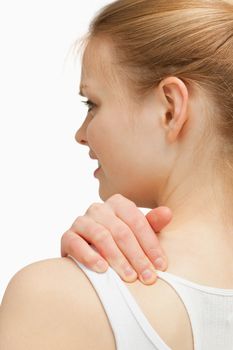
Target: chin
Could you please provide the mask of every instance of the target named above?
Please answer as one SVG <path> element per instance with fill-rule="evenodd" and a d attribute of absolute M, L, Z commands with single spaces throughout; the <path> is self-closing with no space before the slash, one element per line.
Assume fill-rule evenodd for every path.
<path fill-rule="evenodd" d="M 157 205 L 154 199 L 152 198 L 143 198 L 142 196 L 138 195 L 134 192 L 132 192 L 125 190 L 126 191 L 122 190 L 122 191 L 118 189 L 114 191 L 113 189 L 109 189 L 105 187 L 100 184 L 99 189 L 99 196 L 103 202 L 104 202 L 110 198 L 112 196 L 116 194 L 120 194 L 126 198 L 134 202 L 137 207 L 154 209 Z"/>
<path fill-rule="evenodd" d="M 132 196 L 126 195 L 128 194 L 122 191 L 112 191 L 112 193 L 110 194 L 103 191 L 99 190 L 99 196 L 101 199 L 101 200 L 105 202 L 107 200 L 111 197 L 116 194 L 121 194 L 122 196 L 135 203 L 137 207 L 143 206 L 141 201 L 136 201 L 134 197 Z"/>
<path fill-rule="evenodd" d="M 109 189 L 103 188 L 100 184 L 99 189 L 99 195 L 100 199 L 104 202 L 112 196 L 117 193 L 121 193 L 119 192 L 113 191 L 107 190 Z"/>

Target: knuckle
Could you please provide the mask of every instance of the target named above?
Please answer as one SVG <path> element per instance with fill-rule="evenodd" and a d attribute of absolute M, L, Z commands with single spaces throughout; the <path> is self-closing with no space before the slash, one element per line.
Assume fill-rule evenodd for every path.
<path fill-rule="evenodd" d="M 104 228 L 98 226 L 94 228 L 93 227 L 91 234 L 95 243 L 100 243 L 100 244 L 106 240 L 109 236 L 109 232 Z"/>
<path fill-rule="evenodd" d="M 135 207 L 136 207 L 136 204 L 132 201 L 125 197 L 119 193 L 112 195 L 106 202 L 110 203 L 111 202 L 121 203 L 121 205 L 123 201 L 124 202 L 128 204 L 128 206 Z"/>
<path fill-rule="evenodd" d="M 106 200 L 105 203 L 111 206 L 112 204 L 113 206 L 118 204 L 118 203 L 122 202 L 123 198 L 122 198 L 123 196 L 119 194 L 115 194 L 113 195 Z"/>
<path fill-rule="evenodd" d="M 71 227 L 72 228 L 76 226 L 78 225 L 76 224 L 80 224 L 83 223 L 84 219 L 84 216 L 78 216 L 73 223 Z"/>
<path fill-rule="evenodd" d="M 61 242 L 62 242 L 68 238 L 68 231 L 66 231 L 66 232 L 62 234 L 61 238 Z"/>
<path fill-rule="evenodd" d="M 128 229 L 127 228 L 123 228 L 121 227 L 120 229 L 116 229 L 116 231 L 115 236 L 114 234 L 116 240 L 120 240 L 122 241 L 126 240 L 129 236 L 130 234 Z"/>
<path fill-rule="evenodd" d="M 72 250 L 75 244 L 76 248 L 79 244 L 79 240 L 76 234 L 72 236 L 70 234 L 68 241 L 67 240 L 68 246 L 68 247 L 71 251 Z"/>
<path fill-rule="evenodd" d="M 88 209 L 87 212 L 88 213 L 99 211 L 99 210 L 102 206 L 102 203 L 99 203 L 95 202 L 97 203 L 92 203 Z"/>
<path fill-rule="evenodd" d="M 139 256 L 137 257 L 136 257 L 132 259 L 132 263 L 136 266 L 141 270 L 143 270 L 151 266 L 151 264 L 148 259 L 144 256 Z"/>
<path fill-rule="evenodd" d="M 77 253 L 78 248 L 79 250 L 79 241 L 76 237 L 76 236 L 72 237 L 69 237 L 69 240 L 67 242 L 67 252 L 72 255 L 78 254 Z"/>
<path fill-rule="evenodd" d="M 75 221 L 79 221 L 84 217 L 82 216 L 77 216 L 75 220 Z"/>
<path fill-rule="evenodd" d="M 112 197 L 111 195 L 111 199 L 116 200 L 121 200 L 125 198 L 125 196 L 124 198 L 121 194 L 117 193 L 118 194 L 114 194 Z"/>
<path fill-rule="evenodd" d="M 74 238 L 73 235 L 73 231 L 69 230 L 68 230 L 62 235 L 61 240 L 62 242 L 66 241 L 64 242 L 70 242 L 71 239 Z"/>
<path fill-rule="evenodd" d="M 87 252 L 87 254 L 86 252 L 82 259 L 84 263 L 85 264 L 89 266 L 94 266 L 96 264 L 97 260 L 96 256 L 95 254 L 91 252 Z"/>
<path fill-rule="evenodd" d="M 99 211 L 99 210 L 101 206 L 101 204 L 99 203 L 94 203 L 89 207 L 89 211 L 94 212 Z"/>
<path fill-rule="evenodd" d="M 119 262 L 118 264 L 121 270 L 125 271 L 125 269 L 129 267 L 130 264 L 129 263 L 126 259 L 122 258 Z"/>
<path fill-rule="evenodd" d="M 147 228 L 147 224 L 146 223 L 144 219 L 143 221 L 143 217 L 142 217 L 136 213 L 137 214 L 133 214 L 130 218 L 130 221 L 132 225 L 138 232 L 142 232 Z"/>
<path fill-rule="evenodd" d="M 154 259 L 162 255 L 161 254 L 159 247 L 158 249 L 158 247 L 156 248 L 152 247 L 154 248 L 149 248 L 148 250 L 148 254 L 146 255 L 148 255 Z"/>

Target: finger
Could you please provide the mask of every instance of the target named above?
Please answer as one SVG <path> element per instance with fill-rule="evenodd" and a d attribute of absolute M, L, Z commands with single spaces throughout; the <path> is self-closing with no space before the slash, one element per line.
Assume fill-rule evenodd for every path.
<path fill-rule="evenodd" d="M 63 235 L 61 241 L 61 256 L 65 258 L 68 254 L 72 256 L 78 261 L 87 267 L 98 272 L 105 272 L 108 268 L 108 263 L 102 258 L 100 254 L 93 249 L 85 240 L 71 230 L 67 230 Z"/>
<path fill-rule="evenodd" d="M 146 214 L 146 217 L 152 228 L 155 232 L 160 232 L 164 227 L 168 225 L 168 224 L 172 219 L 172 214 L 171 210 L 167 207 L 161 207 L 163 206 L 156 208 L 151 210 L 151 211 Z"/>
<path fill-rule="evenodd" d="M 124 271 L 119 270 L 120 262 L 122 255 L 118 256 L 119 252 L 122 252 L 137 273 L 139 277 L 144 283 L 149 284 L 154 283 L 157 276 L 154 267 L 148 258 L 135 237 L 134 233 L 131 230 L 122 220 L 118 218 L 112 210 L 112 208 L 108 208 L 105 204 L 93 204 L 88 210 L 85 218 L 87 226 L 83 230 L 92 234 L 91 240 L 100 252 L 101 254 L 118 273 L 124 281 Z M 106 231 L 107 236 L 109 231 L 112 238 L 111 243 L 111 247 L 102 240 L 108 239 L 104 235 L 103 229 Z M 97 232 L 90 231 L 94 229 L 90 226 L 91 220 L 100 224 L 100 231 L 96 225 Z M 98 240 L 94 237 L 96 234 L 100 236 Z M 86 236 L 85 234 L 86 239 L 91 239 Z M 146 218 L 143 215 L 145 222 Z M 80 231 L 80 225 L 79 227 L 79 233 Z"/>
<path fill-rule="evenodd" d="M 161 270 L 165 270 L 168 264 L 165 252 L 163 250 L 155 233 L 144 215 L 137 207 L 135 203 L 122 196 L 117 194 L 109 198 L 105 203 L 110 205 L 114 212 L 117 217 L 127 224 L 134 234 L 141 247 L 151 262 L 157 269 Z M 162 266 L 159 262 L 158 266 L 156 262 L 158 258 L 162 258 Z"/>
<path fill-rule="evenodd" d="M 79 217 L 73 225 L 72 224 L 71 230 L 76 233 L 87 242 L 91 243 L 93 246 L 100 254 L 109 264 L 120 276 L 124 280 L 128 282 L 132 282 L 136 280 L 138 276 L 135 270 L 131 266 L 128 260 L 121 251 L 114 240 L 112 234 L 106 227 L 92 219 L 92 217 L 87 217 L 85 214 L 83 217 Z M 101 223 L 103 220 L 103 211 L 101 214 Z M 107 213 L 106 217 L 109 217 L 109 213 Z"/>

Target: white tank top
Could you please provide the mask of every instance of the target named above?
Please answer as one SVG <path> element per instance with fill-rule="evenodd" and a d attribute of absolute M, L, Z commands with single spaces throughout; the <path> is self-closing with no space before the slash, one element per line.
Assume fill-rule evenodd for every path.
<path fill-rule="evenodd" d="M 224 289 L 209 287 L 197 284 L 167 272 L 163 272 L 156 270 L 159 278 L 169 283 L 175 290 L 185 305 L 190 321 L 192 327 L 194 346 L 194 350 L 233 350 L 233 289 Z M 70 256 L 84 272 L 92 284 L 97 293 L 104 308 L 112 328 L 115 339 L 117 350 L 172 350 L 162 339 L 151 325 L 145 316 L 134 298 L 124 283 L 114 270 L 110 266 L 105 273 L 97 273 L 87 268 L 71 256 Z"/>

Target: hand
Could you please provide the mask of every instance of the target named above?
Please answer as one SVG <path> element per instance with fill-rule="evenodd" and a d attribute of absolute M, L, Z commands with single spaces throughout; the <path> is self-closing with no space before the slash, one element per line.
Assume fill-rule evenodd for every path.
<path fill-rule="evenodd" d="M 89 207 L 84 216 L 78 216 L 68 231 L 63 234 L 61 241 L 61 256 L 64 257 L 70 255 L 87 267 L 97 272 L 105 272 L 109 265 L 117 272 L 124 281 L 128 282 L 132 282 L 139 278 L 144 284 L 153 284 L 156 280 L 156 273 L 154 269 L 167 270 L 167 259 L 160 244 L 155 232 L 158 232 L 172 220 L 172 214 L 169 208 L 165 207 L 159 207 L 152 210 L 145 216 L 132 201 L 119 194 L 115 194 L 103 203 L 94 203 Z M 163 260 L 163 267 L 156 266 L 155 261 L 161 256 Z M 148 280 L 144 278 L 143 271 L 150 270 L 152 275 Z"/>

